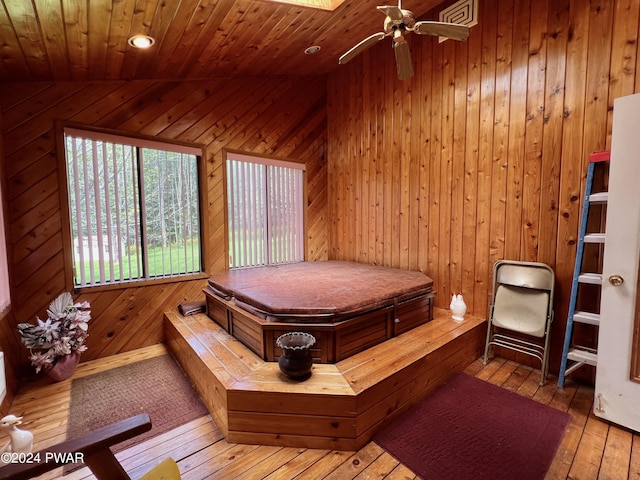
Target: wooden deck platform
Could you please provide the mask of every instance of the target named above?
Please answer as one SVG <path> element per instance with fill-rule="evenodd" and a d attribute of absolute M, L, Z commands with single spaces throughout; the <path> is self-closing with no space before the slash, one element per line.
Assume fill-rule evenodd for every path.
<path fill-rule="evenodd" d="M 192 382 L 228 442 L 238 443 L 356 451 L 368 443 L 382 424 L 418 401 L 455 372 L 462 370 L 481 355 L 486 333 L 486 320 L 468 316 L 461 322 L 452 321 L 449 311 L 435 309 L 434 320 L 335 364 L 315 364 L 310 379 L 300 382 L 287 379 L 280 371 L 276 362 L 265 362 L 204 314 L 185 317 L 175 312 L 165 312 L 166 344 Z"/>
<path fill-rule="evenodd" d="M 393 480 L 420 480 L 414 473 L 372 441 L 356 452 L 289 447 L 242 445 L 227 442 L 209 414 L 119 452 L 116 456 L 131 478 L 138 478 L 169 456 L 178 462 L 183 480 L 221 479 L 248 480 L 296 479 L 301 480 L 360 480 L 364 479 Z M 557 378 L 552 374 L 543 387 L 539 386 L 540 370 L 495 356 L 485 367 L 479 357 L 464 370 L 467 374 L 551 407 L 572 414 L 571 422 L 546 476 L 545 480 L 623 480 L 640 478 L 640 435 L 594 416 L 592 409 L 594 394 L 592 387 L 579 384 L 569 377 L 563 389 L 557 387 Z M 22 385 L 11 408 L 11 413 L 25 417 L 23 427 L 34 433 L 34 451 L 66 440 L 72 380 L 168 353 L 165 345 L 159 344 L 134 351 L 81 363 L 71 379 L 56 383 L 45 377 Z M 64 480 L 96 480 L 87 467 L 64 476 Z M 62 478 L 62 466 L 37 479 L 50 480 Z"/>

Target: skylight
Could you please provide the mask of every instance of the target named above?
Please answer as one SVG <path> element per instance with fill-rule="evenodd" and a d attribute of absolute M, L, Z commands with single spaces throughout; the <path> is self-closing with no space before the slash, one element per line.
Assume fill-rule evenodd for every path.
<path fill-rule="evenodd" d="M 278 3 L 282 3 L 301 6 L 308 7 L 325 10 L 332 11 L 342 4 L 346 0 L 269 0 Z"/>

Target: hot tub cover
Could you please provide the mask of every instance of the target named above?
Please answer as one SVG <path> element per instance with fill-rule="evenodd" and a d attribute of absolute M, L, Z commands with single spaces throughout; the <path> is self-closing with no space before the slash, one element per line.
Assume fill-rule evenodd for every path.
<path fill-rule="evenodd" d="M 231 298 L 240 304 L 266 316 L 280 319 L 289 316 L 317 316 L 335 319 L 399 302 L 431 291 L 433 280 L 421 272 L 343 261 L 317 261 L 233 270 L 213 276 L 209 279 L 209 285 L 217 294 Z"/>

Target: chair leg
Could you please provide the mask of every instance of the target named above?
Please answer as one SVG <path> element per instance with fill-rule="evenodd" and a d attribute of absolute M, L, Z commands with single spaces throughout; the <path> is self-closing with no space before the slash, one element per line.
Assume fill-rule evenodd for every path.
<path fill-rule="evenodd" d="M 542 362 L 541 369 L 541 379 L 540 386 L 543 386 L 546 381 L 546 379 L 548 372 L 549 351 L 550 335 L 550 328 L 551 324 L 549 322 L 546 332 L 545 338 L 543 343 L 544 347 Z"/>
<path fill-rule="evenodd" d="M 485 347 L 483 360 L 483 364 L 486 365 L 488 362 L 488 358 L 490 345 L 491 333 L 492 329 L 491 326 L 491 322 L 492 321 L 488 320 L 487 334 L 485 343 Z"/>
<path fill-rule="evenodd" d="M 543 365 L 541 368 L 541 377 L 539 385 L 542 387 L 546 382 L 546 367 Z"/>

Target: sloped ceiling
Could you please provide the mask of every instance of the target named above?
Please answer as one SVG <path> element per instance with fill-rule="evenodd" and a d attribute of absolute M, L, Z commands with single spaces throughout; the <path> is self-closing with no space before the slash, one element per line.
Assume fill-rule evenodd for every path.
<path fill-rule="evenodd" d="M 308 7 L 266 0 L 0 0 L 0 82 L 63 80 L 191 79 L 246 75 L 306 75 L 325 74 L 338 67 L 337 58 L 361 39 L 382 30 L 384 17 L 375 7 L 386 2 L 377 0 L 348 0 L 333 9 Z M 421 19 L 436 19 L 421 16 L 442 2 L 438 0 L 404 0 L 402 7 L 413 11 Z M 127 39 L 133 34 L 148 34 L 155 38 L 156 44 L 147 50 L 135 49 L 127 44 Z M 316 55 L 305 55 L 304 50 L 313 44 L 322 48 Z"/>

